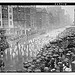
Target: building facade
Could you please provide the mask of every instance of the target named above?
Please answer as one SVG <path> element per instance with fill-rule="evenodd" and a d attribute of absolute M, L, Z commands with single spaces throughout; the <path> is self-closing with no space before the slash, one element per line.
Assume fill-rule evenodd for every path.
<path fill-rule="evenodd" d="M 10 30 L 11 28 L 11 32 L 15 31 L 15 30 L 19 30 L 18 33 L 20 32 L 21 33 L 19 29 L 23 30 L 23 34 L 24 32 L 25 34 L 24 30 L 26 30 L 33 27 L 35 23 L 34 24 L 34 19 L 35 15 L 34 17 L 35 11 L 35 6 L 19 6 L 5 5 L 1 5 L 0 8 L 0 27 L 2 27 Z M 16 28 L 18 29 L 15 29 Z M 16 32 L 17 32 L 18 31 L 16 31 Z"/>
<path fill-rule="evenodd" d="M 35 7 L 37 6 L 31 6 L 27 5 L 29 6 L 25 5 L 27 6 L 19 5 L 13 5 L 15 6 L 11 5 L 1 5 L 0 8 L 0 27 L 6 28 L 7 29 L 9 33 L 22 34 L 26 34 L 26 31 L 31 29 L 33 32 L 33 30 L 37 30 L 39 28 L 40 29 L 46 25 L 47 25 L 48 21 L 47 23 L 47 17 L 48 17 L 46 9 L 38 8 Z"/>

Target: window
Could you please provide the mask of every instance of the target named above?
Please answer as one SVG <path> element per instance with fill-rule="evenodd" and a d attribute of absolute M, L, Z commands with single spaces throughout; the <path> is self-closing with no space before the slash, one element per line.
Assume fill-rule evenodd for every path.
<path fill-rule="evenodd" d="M 8 17 L 8 6 L 6 5 L 2 5 L 2 18 L 7 19 Z"/>
<path fill-rule="evenodd" d="M 8 19 L 8 14 L 2 14 L 2 18 L 7 19 Z"/>
<path fill-rule="evenodd" d="M 12 19 L 12 15 L 10 15 L 10 19 Z"/>
<path fill-rule="evenodd" d="M 2 20 L 2 24 L 3 26 L 7 26 L 8 24 L 8 20 Z"/>
<path fill-rule="evenodd" d="M 5 25 L 3 21 L 3 24 L 2 22 L 3 26 Z"/>
<path fill-rule="evenodd" d="M 10 21 L 10 25 L 12 25 L 12 21 Z"/>
<path fill-rule="evenodd" d="M 10 14 L 12 11 L 12 9 L 10 7 L 9 10 Z"/>

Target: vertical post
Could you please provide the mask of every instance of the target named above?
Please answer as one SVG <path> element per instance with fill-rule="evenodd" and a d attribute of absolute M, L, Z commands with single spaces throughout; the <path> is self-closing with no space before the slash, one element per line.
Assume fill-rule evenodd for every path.
<path fill-rule="evenodd" d="M 0 4 L 0 26 L 2 29 L 2 6 Z"/>

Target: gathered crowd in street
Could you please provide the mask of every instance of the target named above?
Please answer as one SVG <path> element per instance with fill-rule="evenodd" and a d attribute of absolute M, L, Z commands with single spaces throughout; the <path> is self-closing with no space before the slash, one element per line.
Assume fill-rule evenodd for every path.
<path fill-rule="evenodd" d="M 20 52 L 23 57 L 25 52 L 27 56 L 28 52 L 28 50 L 31 52 L 33 52 L 34 56 L 33 54 L 33 57 L 37 54 L 39 50 L 43 45 L 43 44 L 47 42 L 47 40 L 50 40 L 48 38 L 50 37 L 47 38 L 33 38 L 33 39 L 28 41 L 28 45 L 25 41 L 23 44 L 21 44 L 18 42 L 14 45 L 13 46 L 12 42 L 7 50 L 5 50 L 6 55 L 7 55 L 7 51 L 10 51 L 10 55 L 14 58 L 17 54 L 18 56 L 18 51 L 20 51 Z M 32 53 L 29 54 L 32 56 Z M 28 48 L 29 48 L 30 49 L 28 49 Z"/>
<path fill-rule="evenodd" d="M 72 31 L 72 29 L 71 28 L 69 32 L 67 31 L 69 33 L 70 33 L 70 34 L 60 39 L 56 39 L 55 41 L 50 42 L 47 44 L 43 46 L 43 49 L 42 47 L 40 51 L 37 55 L 36 58 L 35 58 L 31 61 L 23 63 L 24 65 L 24 71 L 27 72 L 75 72 L 75 36 L 74 31 Z M 71 34 L 71 31 L 73 32 Z"/>
<path fill-rule="evenodd" d="M 9 48 L 8 48 L 5 50 L 5 63 L 6 65 L 5 66 L 6 66 L 6 70 L 10 70 L 11 69 L 11 70 L 18 70 L 18 69 L 22 70 L 21 67 L 23 68 L 23 62 L 26 62 L 26 61 L 32 60 L 33 58 L 35 58 L 36 56 L 39 52 L 43 45 L 46 44 L 50 40 L 50 37 L 49 36 L 46 37 L 46 36 L 41 36 L 41 37 L 34 38 L 28 41 L 28 43 L 24 42 L 22 44 L 18 42 L 17 42 L 13 44 L 13 43 L 11 43 L 9 44 Z M 19 62 L 20 67 L 19 66 L 17 66 Z M 11 65 L 13 66 L 11 67 Z M 15 69 L 14 68 L 15 67 Z M 9 60 L 10 60 L 10 61 Z M 9 62 L 8 61 L 9 61 Z M 9 66 L 8 66 L 9 65 Z M 13 67 L 13 68 L 12 68 Z"/>
<path fill-rule="evenodd" d="M 59 35 L 55 37 L 57 38 L 51 38 L 53 39 L 51 42 L 50 38 L 51 39 L 50 35 L 45 35 L 35 38 L 34 38 L 30 40 L 27 41 L 29 42 L 23 42 L 22 44 L 19 42 L 9 44 L 9 46 L 6 45 L 8 44 L 2 44 L 5 42 L 1 42 L 1 46 L 0 47 L 2 48 L 6 48 L 5 51 L 2 52 L 5 52 L 4 57 L 1 57 L 1 60 L 2 58 L 5 66 L 4 67 L 6 72 L 14 72 L 12 71 L 19 72 L 75 72 L 75 27 L 68 27 L 70 28 L 66 28 L 63 32 L 60 33 L 62 34 L 57 34 Z M 1 38 L 4 38 L 0 40 L 3 41 L 5 37 L 4 35 L 1 35 Z"/>

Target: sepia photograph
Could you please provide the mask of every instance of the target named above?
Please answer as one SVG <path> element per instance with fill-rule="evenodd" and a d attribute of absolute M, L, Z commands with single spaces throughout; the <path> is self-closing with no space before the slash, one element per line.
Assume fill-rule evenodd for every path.
<path fill-rule="evenodd" d="M 68 5 L 65 3 L 57 3 L 45 5 L 44 3 L 40 4 L 34 3 L 30 4 L 18 3 L 14 4 L 8 3 L 10 4 L 5 3 L 4 4 L 0 4 L 0 73 L 62 73 L 71 72 L 75 72 L 75 5 Z"/>

